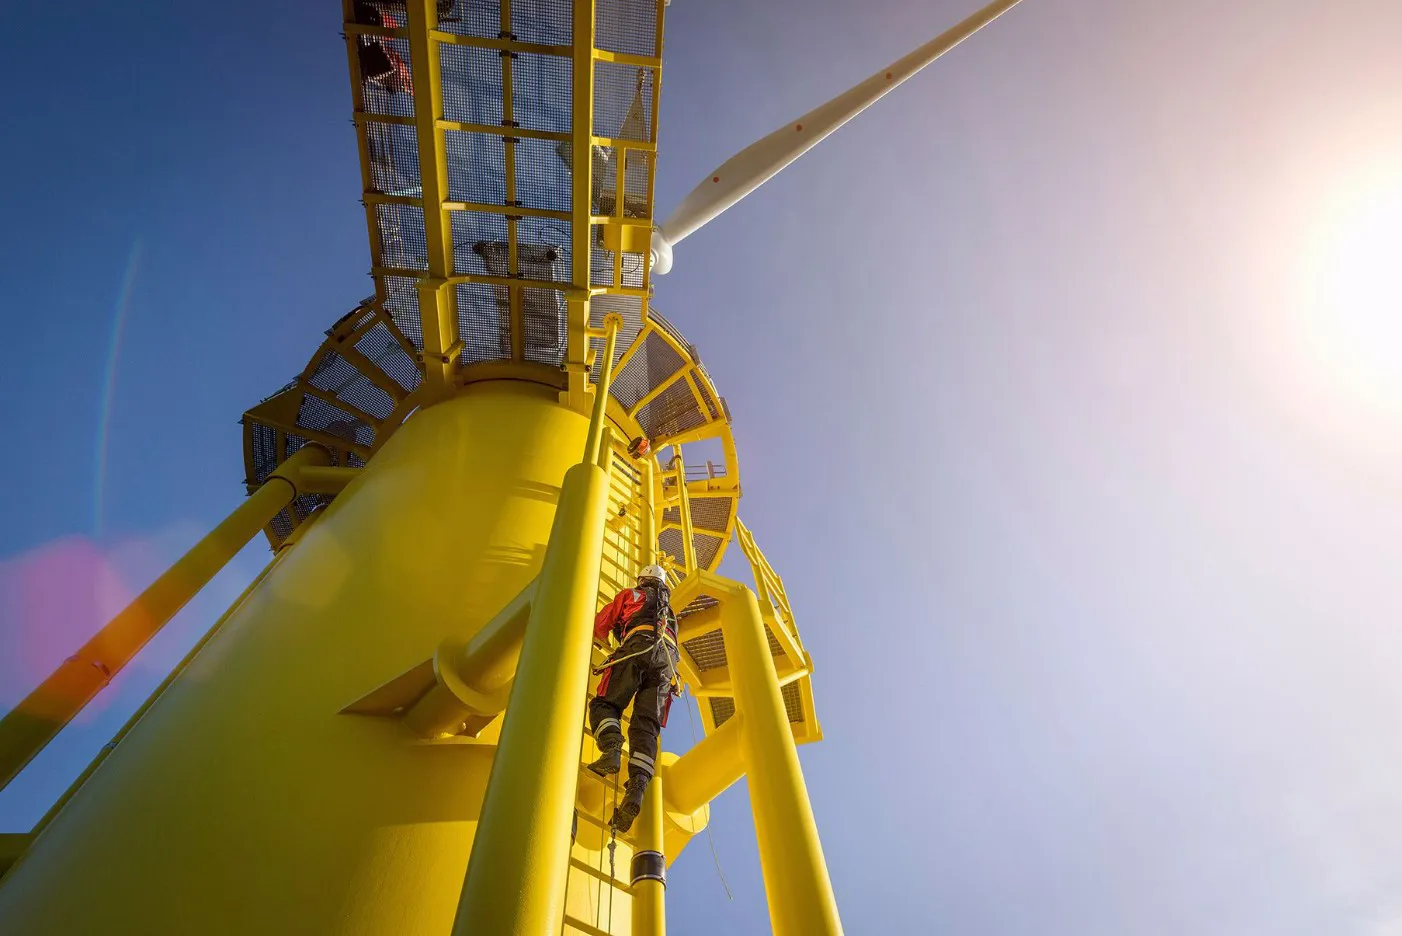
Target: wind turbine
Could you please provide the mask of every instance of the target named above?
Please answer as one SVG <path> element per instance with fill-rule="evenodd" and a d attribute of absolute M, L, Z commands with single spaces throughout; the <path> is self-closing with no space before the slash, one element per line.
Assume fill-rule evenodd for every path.
<path fill-rule="evenodd" d="M 770 133 L 724 162 L 693 188 L 661 225 L 653 228 L 650 246 L 653 273 L 666 274 L 672 269 L 674 246 L 727 210 L 870 106 L 950 50 L 1018 4 L 1022 0 L 996 0 L 938 36 L 858 84 Z"/>
<path fill-rule="evenodd" d="M 261 528 L 275 557 L 30 833 L 0 837 L 0 929 L 10 933 L 108 934 L 453 933 L 457 936 L 663 933 L 666 865 L 709 822 L 709 802 L 745 776 L 773 930 L 782 936 L 831 936 L 842 929 L 795 745 L 821 739 L 807 654 L 783 582 L 737 515 L 740 490 L 729 407 L 682 333 L 651 306 L 651 273 L 670 270 L 675 246 L 926 65 L 1017 4 L 999 0 L 885 69 L 743 150 L 704 178 L 659 227 L 652 225 L 664 0 L 342 0 L 375 293 L 337 320 L 297 379 L 247 411 L 242 424 L 249 498 L 0 722 L 0 787 L 8 783 Z M 580 766 L 596 755 L 581 727 L 590 678 L 592 616 L 604 600 L 657 561 L 672 569 L 683 677 L 700 710 L 705 737 L 682 756 L 662 752 L 637 826 L 614 842 L 604 817 L 610 790 Z M 733 541 L 754 573 L 752 587 L 719 575 L 718 566 Z"/>

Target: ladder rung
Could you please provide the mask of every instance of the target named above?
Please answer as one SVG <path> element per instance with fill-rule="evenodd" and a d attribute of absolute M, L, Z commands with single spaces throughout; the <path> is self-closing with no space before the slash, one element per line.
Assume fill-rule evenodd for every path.
<path fill-rule="evenodd" d="M 586 922 L 566 914 L 564 917 L 564 925 L 584 933 L 588 936 L 613 936 L 609 932 L 598 928 Z"/>
<path fill-rule="evenodd" d="M 631 887 L 620 880 L 599 869 L 595 868 L 583 861 L 572 857 L 569 861 L 570 866 L 579 870 L 598 880 L 615 888 L 625 894 L 631 895 Z"/>
<path fill-rule="evenodd" d="M 603 819 L 584 812 L 576 812 L 580 819 L 588 823 L 606 831 L 609 829 L 609 824 Z"/>

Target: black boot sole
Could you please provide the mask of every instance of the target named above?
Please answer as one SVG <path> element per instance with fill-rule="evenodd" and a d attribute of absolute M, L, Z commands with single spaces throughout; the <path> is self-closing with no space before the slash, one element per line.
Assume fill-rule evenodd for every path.
<path fill-rule="evenodd" d="M 602 755 L 587 766 L 590 771 L 601 777 L 606 778 L 616 775 L 621 770 L 621 757 L 616 757 L 612 760 L 607 762 L 603 761 L 606 755 Z"/>
<path fill-rule="evenodd" d="M 612 828 L 619 833 L 627 833 L 630 829 L 639 812 L 641 807 L 626 801 L 619 805 L 611 821 Z"/>

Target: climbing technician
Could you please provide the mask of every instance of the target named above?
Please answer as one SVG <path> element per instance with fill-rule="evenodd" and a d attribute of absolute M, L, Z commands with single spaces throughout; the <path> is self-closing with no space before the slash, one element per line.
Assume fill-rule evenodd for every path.
<path fill-rule="evenodd" d="M 601 674 L 596 696 L 589 704 L 590 727 L 601 753 L 589 768 L 604 778 L 619 772 L 624 739 L 620 719 L 630 700 L 634 706 L 628 736 L 630 755 L 625 793 L 610 823 L 619 832 L 627 832 L 641 809 L 647 786 L 655 772 L 660 728 L 665 725 L 674 690 L 679 659 L 676 615 L 669 604 L 670 593 L 662 566 L 650 565 L 640 571 L 635 588 L 622 590 L 595 618 L 594 641 L 604 647 L 610 633 L 619 646 L 595 672 Z"/>

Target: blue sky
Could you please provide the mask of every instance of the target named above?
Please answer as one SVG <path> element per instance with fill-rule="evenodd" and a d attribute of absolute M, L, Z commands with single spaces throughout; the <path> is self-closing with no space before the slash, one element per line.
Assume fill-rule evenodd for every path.
<path fill-rule="evenodd" d="M 1395 257 L 1402 242 L 1402 6 L 1377 0 L 1251 3 L 1028 0 L 682 245 L 655 303 L 696 344 L 733 411 L 746 494 L 741 513 L 786 579 L 809 651 L 826 739 L 801 754 L 849 933 L 1402 934 L 1402 649 L 1395 567 L 1402 508 L 1402 286 Z M 24 3 L 9 15 L 11 86 L 0 107 L 12 132 L 0 156 L 10 182 L 0 266 L 9 338 L 0 348 L 0 398 L 7 402 L 10 454 L 0 467 L 0 703 L 9 704 L 243 495 L 238 415 L 302 368 L 323 330 L 370 288 L 344 57 L 335 3 L 250 4 L 238 8 Z M 663 213 L 731 153 L 901 55 L 971 10 L 969 3 L 676 1 L 669 11 L 657 205 Z M 25 829 L 265 559 L 256 544 L 150 649 L 106 703 L 0 798 L 0 828 Z M 693 844 L 674 868 L 669 927 L 676 934 L 766 931 L 762 889 L 742 785 L 716 805 L 714 839 L 735 899 L 726 902 L 704 841 Z M 111 402 L 101 533 L 94 519 L 96 445 L 114 311 L 135 242 L 141 243 Z M 674 719 L 669 746 L 686 746 L 686 721 Z"/>

